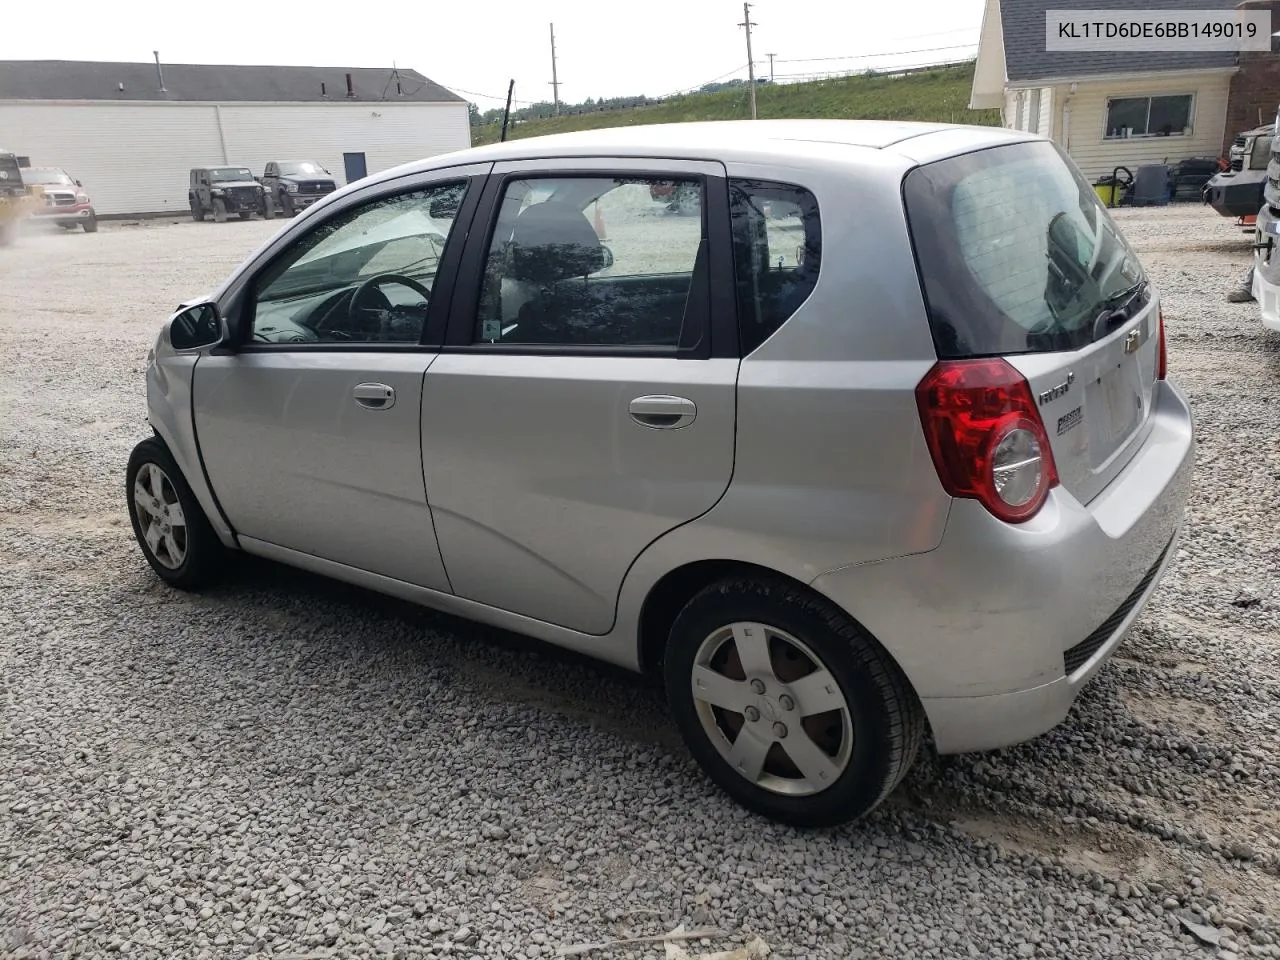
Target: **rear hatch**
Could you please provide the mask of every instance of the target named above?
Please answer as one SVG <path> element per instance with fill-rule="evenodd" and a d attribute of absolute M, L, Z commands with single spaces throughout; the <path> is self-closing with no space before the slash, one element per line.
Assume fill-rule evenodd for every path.
<path fill-rule="evenodd" d="M 904 180 L 904 198 L 938 358 L 945 360 L 1002 357 L 1026 377 L 1036 401 L 1063 487 L 1082 503 L 1088 503 L 1118 474 L 1140 446 L 1148 428 L 1159 356 L 1159 305 L 1139 261 L 1087 181 L 1058 147 L 1040 140 L 980 150 L 917 167 Z"/>

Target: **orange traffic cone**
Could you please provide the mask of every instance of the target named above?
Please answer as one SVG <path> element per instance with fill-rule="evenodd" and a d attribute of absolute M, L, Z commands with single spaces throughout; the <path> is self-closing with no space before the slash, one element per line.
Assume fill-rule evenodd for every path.
<path fill-rule="evenodd" d="M 598 201 L 594 205 L 593 227 L 597 235 L 600 240 L 607 240 L 606 230 L 603 218 Z"/>

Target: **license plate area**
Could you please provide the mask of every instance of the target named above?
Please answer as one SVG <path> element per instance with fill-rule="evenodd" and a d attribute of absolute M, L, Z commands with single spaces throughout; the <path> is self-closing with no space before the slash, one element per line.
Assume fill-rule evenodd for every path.
<path fill-rule="evenodd" d="M 1122 362 L 1109 366 L 1092 386 L 1089 399 L 1099 415 L 1091 419 L 1097 426 L 1105 443 L 1094 445 L 1095 466 L 1103 461 L 1140 426 L 1142 414 L 1142 395 L 1140 379 L 1140 366 L 1134 357 L 1127 357 Z"/>

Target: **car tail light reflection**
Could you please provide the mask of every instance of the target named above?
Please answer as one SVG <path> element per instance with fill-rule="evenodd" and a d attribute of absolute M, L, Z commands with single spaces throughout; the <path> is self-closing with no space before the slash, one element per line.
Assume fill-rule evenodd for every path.
<path fill-rule="evenodd" d="M 929 450 L 944 489 L 952 496 L 975 499 L 997 518 L 1008 523 L 1021 523 L 1038 513 L 1058 478 L 1048 438 L 1027 380 L 1002 358 L 938 362 L 916 388 L 917 402 Z"/>

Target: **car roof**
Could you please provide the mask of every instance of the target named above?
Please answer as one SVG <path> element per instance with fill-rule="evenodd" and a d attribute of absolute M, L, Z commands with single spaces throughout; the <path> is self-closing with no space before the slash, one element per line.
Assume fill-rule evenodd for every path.
<path fill-rule="evenodd" d="M 816 119 L 712 121 L 615 127 L 533 137 L 471 148 L 399 166 L 370 178 L 366 183 L 458 164 L 546 158 L 602 156 L 714 160 L 723 162 L 800 161 L 818 156 L 852 159 L 860 152 L 896 153 L 908 165 L 1009 142 L 1044 138 L 999 127 L 906 121 Z"/>

